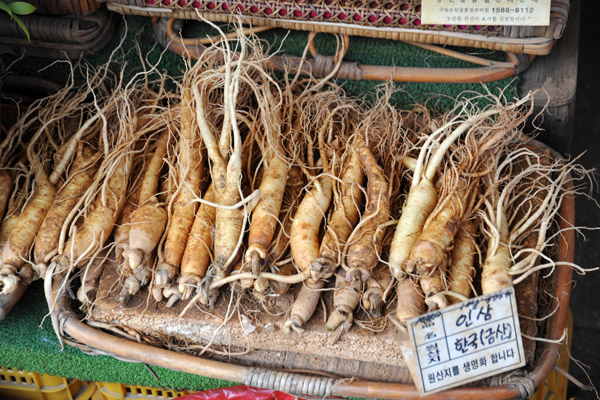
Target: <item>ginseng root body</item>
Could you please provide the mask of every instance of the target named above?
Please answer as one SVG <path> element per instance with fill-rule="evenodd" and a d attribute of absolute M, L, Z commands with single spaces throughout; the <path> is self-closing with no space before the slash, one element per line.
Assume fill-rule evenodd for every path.
<path fill-rule="evenodd" d="M 306 193 L 300 204 L 292 222 L 290 244 L 292 258 L 301 272 L 309 274 L 312 262 L 319 256 L 319 230 L 321 223 L 330 204 L 332 195 L 332 179 L 327 176 L 322 176 L 311 190 Z M 314 283 L 314 279 L 309 281 Z"/>
<path fill-rule="evenodd" d="M 366 289 L 362 296 L 362 303 L 364 308 L 372 318 L 377 318 L 381 316 L 384 305 L 384 295 L 387 288 L 392 282 L 392 277 L 386 264 L 380 263 L 374 270 L 366 284 Z"/>
<path fill-rule="evenodd" d="M 35 239 L 34 256 L 36 264 L 34 267 L 35 272 L 41 277 L 45 275 L 47 264 L 56 253 L 60 235 L 63 225 L 67 219 L 69 214 L 85 192 L 92 183 L 97 168 L 94 165 L 100 154 L 93 156 L 89 148 L 80 145 L 73 163 L 69 176 L 67 180 L 57 193 L 52 206 L 47 213 Z"/>
<path fill-rule="evenodd" d="M 30 265 L 24 262 L 29 259 L 29 253 L 44 218 L 51 206 L 56 193 L 56 189 L 54 185 L 50 183 L 45 172 L 40 168 L 36 174 L 36 181 L 32 196 L 19 216 L 14 226 L 2 251 L 2 261 L 0 267 L 0 286 L 2 289 L 2 294 L 8 295 L 17 289 L 17 282 L 22 278 L 26 284 L 33 278 L 33 270 Z"/>
<path fill-rule="evenodd" d="M 416 317 L 425 313 L 425 305 L 423 293 L 419 284 L 414 282 L 412 279 L 407 277 L 407 278 L 398 281 L 396 288 L 397 294 L 397 301 L 396 316 L 402 328 L 406 328 L 407 321 L 412 318 Z"/>
<path fill-rule="evenodd" d="M 383 244 L 383 239 L 386 230 L 384 224 L 390 220 L 390 200 L 387 180 L 382 169 L 367 146 L 360 146 L 358 152 L 362 167 L 368 179 L 366 204 L 365 211 L 360 222 L 351 236 L 352 240 L 346 255 L 346 262 L 348 269 L 345 279 L 367 281 L 371 274 L 372 269 L 379 263 Z"/>
<path fill-rule="evenodd" d="M 425 227 L 418 239 L 414 244 L 406 261 L 406 271 L 413 271 L 418 275 L 425 276 L 441 266 L 445 262 L 446 254 L 451 247 L 455 236 L 462 223 L 463 214 L 465 210 L 465 201 L 466 194 L 459 190 L 452 194 L 446 204 Z"/>
<path fill-rule="evenodd" d="M 473 284 L 472 281 L 476 271 L 474 265 L 476 251 L 475 244 L 475 225 L 472 221 L 466 220 L 459 230 L 455 238 L 454 246 L 450 254 L 449 279 L 449 292 L 455 295 L 448 300 L 453 304 L 462 301 L 471 297 Z"/>
<path fill-rule="evenodd" d="M 182 296 L 182 300 L 187 300 L 191 295 L 206 274 L 208 268 L 211 260 L 213 239 L 211 232 L 214 228 L 216 209 L 209 204 L 203 203 L 198 209 L 187 243 L 182 260 L 181 269 L 181 275 L 178 282 L 178 289 Z M 204 195 L 204 200 L 211 202 L 215 201 L 214 191 L 211 184 Z"/>
<path fill-rule="evenodd" d="M 311 276 L 313 280 L 326 279 L 333 275 L 342 258 L 343 248 L 357 223 L 359 218 L 359 207 L 362 197 L 362 188 L 364 177 L 357 152 L 353 151 L 342 174 L 341 190 L 341 194 L 334 203 L 334 209 L 331 216 L 328 221 L 325 234 L 321 243 L 319 257 L 312 262 L 311 267 Z"/>
<path fill-rule="evenodd" d="M 324 286 L 325 281 L 318 281 L 314 283 L 305 282 L 302 287 L 291 309 L 290 315 L 285 324 L 284 331 L 287 335 L 293 330 L 300 333 L 304 332 L 302 327 L 313 315 L 319 302 L 321 290 Z"/>
<path fill-rule="evenodd" d="M 340 328 L 340 334 L 349 330 L 352 324 L 354 310 L 360 302 L 363 290 L 364 283 L 360 280 L 348 281 L 342 271 L 336 275 L 336 284 L 333 298 L 334 302 L 334 309 L 330 315 L 326 323 L 326 328 L 331 331 Z"/>

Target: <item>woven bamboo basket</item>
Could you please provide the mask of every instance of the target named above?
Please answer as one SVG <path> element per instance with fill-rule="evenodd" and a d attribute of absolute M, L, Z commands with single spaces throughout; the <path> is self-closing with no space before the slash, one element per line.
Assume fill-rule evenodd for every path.
<path fill-rule="evenodd" d="M 258 365 L 239 365 L 198 357 L 132 341 L 87 325 L 73 307 L 63 284 L 65 276 L 54 275 L 45 287 L 47 300 L 51 303 L 52 322 L 57 335 L 66 343 L 94 355 L 108 355 L 124 361 L 152 364 L 178 371 L 243 383 L 250 386 L 266 388 L 306 396 L 317 396 L 323 398 L 331 396 L 401 399 L 419 399 L 420 395 L 416 387 L 411 383 L 377 382 L 368 379 L 362 380 L 347 376 L 333 378 L 330 371 L 295 372 L 265 368 Z M 432 399 L 505 399 L 518 397 L 529 398 L 552 371 L 561 346 L 559 342 L 566 325 L 571 284 L 572 269 L 564 264 L 573 260 L 574 252 L 574 231 L 570 228 L 574 222 L 574 199 L 566 196 L 561 206 L 559 221 L 562 234 L 557 245 L 556 261 L 561 261 L 553 276 L 551 306 L 556 309 L 547 326 L 545 337 L 550 340 L 541 344 L 536 353 L 536 358 L 529 367 L 481 381 L 472 386 L 458 388 L 428 396 Z M 544 146 L 535 142 L 539 150 L 556 154 Z M 565 190 L 571 189 L 572 182 L 567 179 Z"/>
<path fill-rule="evenodd" d="M 199 19 L 199 15 L 208 20 L 218 22 L 232 22 L 239 15 L 243 22 L 257 26 L 269 26 L 290 29 L 344 34 L 434 44 L 482 48 L 509 52 L 542 55 L 549 53 L 555 40 L 561 36 L 566 24 L 570 4 L 568 0 L 552 0 L 550 22 L 549 26 L 502 26 L 426 25 L 421 23 L 420 0 L 385 1 L 357 0 L 203 0 L 107 0 L 108 8 L 119 13 L 185 19 Z"/>
<path fill-rule="evenodd" d="M 29 0 L 29 3 L 35 6 L 38 13 L 53 15 L 88 15 L 94 12 L 100 8 L 102 4 L 94 0 Z"/>
<path fill-rule="evenodd" d="M 0 49 L 6 50 L 16 53 L 26 50 L 28 55 L 61 59 L 68 58 L 76 58 L 83 54 L 90 54 L 105 46 L 111 39 L 117 25 L 115 15 L 104 9 L 99 9 L 89 15 L 70 15 L 58 16 L 33 14 L 20 17 L 28 28 L 31 38 L 29 42 L 21 27 L 6 14 L 0 14 Z"/>

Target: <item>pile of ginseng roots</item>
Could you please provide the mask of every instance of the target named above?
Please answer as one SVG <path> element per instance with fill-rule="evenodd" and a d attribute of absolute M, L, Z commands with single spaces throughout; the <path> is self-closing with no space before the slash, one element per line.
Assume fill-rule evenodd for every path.
<path fill-rule="evenodd" d="M 408 319 L 481 294 L 487 294 L 514 285 L 542 270 L 550 272 L 559 264 L 553 257 L 560 232 L 557 215 L 564 197 L 580 192 L 589 175 L 579 164 L 540 153 L 521 132 L 532 104 L 530 95 L 516 102 L 488 95 L 489 106 L 482 109 L 465 100 L 448 113 L 434 115 L 422 106 L 405 112 L 390 105 L 390 90 L 381 89 L 375 104 L 364 104 L 345 96 L 343 90 L 329 80 L 291 73 L 276 75 L 271 72 L 268 57 L 253 39 L 241 37 L 214 44 L 187 68 L 175 91 L 166 91 L 165 78 L 152 81 L 143 72 L 127 83 L 104 67 L 89 71 L 87 85 L 78 89 L 71 85 L 31 105 L 7 132 L 1 144 L 0 201 L 2 257 L 0 267 L 1 304 L 17 298 L 32 280 L 64 274 L 81 279 L 77 297 L 84 306 L 92 304 L 103 267 L 108 261 L 117 262 L 120 279 L 115 295 L 123 306 L 146 285 L 155 301 L 168 307 L 179 301 L 211 309 L 218 297 L 240 293 L 263 301 L 297 287 L 294 302 L 282 319 L 283 331 L 300 333 L 317 308 L 322 292 L 333 291 L 333 308 L 327 314 L 326 328 L 337 337 L 351 327 L 358 309 L 374 321 L 385 318 L 403 330 Z M 576 183 L 565 191 L 567 180 Z"/>

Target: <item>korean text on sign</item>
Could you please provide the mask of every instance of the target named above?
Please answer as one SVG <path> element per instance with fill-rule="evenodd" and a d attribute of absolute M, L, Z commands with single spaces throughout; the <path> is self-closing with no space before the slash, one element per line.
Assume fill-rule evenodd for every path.
<path fill-rule="evenodd" d="M 415 354 L 418 385 L 424 394 L 435 392 L 457 386 L 520 367 L 525 364 L 513 287 L 498 292 L 473 299 L 454 305 L 443 310 L 427 314 L 410 320 L 408 325 L 410 337 Z"/>
<path fill-rule="evenodd" d="M 550 21 L 551 0 L 422 0 L 421 17 L 422 23 L 427 24 L 479 25 L 511 25 L 534 26 L 548 26 Z"/>

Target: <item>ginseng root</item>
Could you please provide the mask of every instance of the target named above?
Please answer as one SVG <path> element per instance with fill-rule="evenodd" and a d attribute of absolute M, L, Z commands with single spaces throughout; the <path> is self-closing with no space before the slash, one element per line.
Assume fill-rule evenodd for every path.
<path fill-rule="evenodd" d="M 14 306 L 20 299 L 23 295 L 27 288 L 27 286 L 24 282 L 20 281 L 16 283 L 16 288 L 13 289 L 11 293 L 7 295 L 3 294 L 0 294 L 0 321 L 2 321 L 9 313 Z"/>
<path fill-rule="evenodd" d="M 397 302 L 396 315 L 401 327 L 406 328 L 407 321 L 412 318 L 416 317 L 425 313 L 426 306 L 425 308 L 424 296 L 420 286 L 417 282 L 416 284 L 411 278 L 407 277 L 404 279 L 399 280 L 396 287 L 397 295 Z"/>
<path fill-rule="evenodd" d="M 263 76 L 264 99 L 261 113 L 266 140 L 268 148 L 263 151 L 263 171 L 262 180 L 259 188 L 261 197 L 252 213 L 248 241 L 248 247 L 245 254 L 245 262 L 250 264 L 252 273 L 257 276 L 261 271 L 277 226 L 285 190 L 289 167 L 288 162 L 283 158 L 284 154 L 279 135 L 282 129 L 281 110 L 274 97 L 267 79 Z"/>
<path fill-rule="evenodd" d="M 389 259 L 390 269 L 394 278 L 400 280 L 404 279 L 404 271 L 403 266 L 408 258 L 413 245 L 418 239 L 427 218 L 431 212 L 435 207 L 437 199 L 437 192 L 432 181 L 426 180 L 422 180 L 419 184 L 411 187 L 409 194 L 403 206 L 401 216 L 397 224 L 395 234 L 391 245 Z"/>
<path fill-rule="evenodd" d="M 2 251 L 2 262 L 0 266 L 0 286 L 4 295 L 10 294 L 17 289 L 17 283 L 21 278 L 26 285 L 33 277 L 33 270 L 30 264 L 24 262 L 29 259 L 29 253 L 44 218 L 51 206 L 56 193 L 55 185 L 51 184 L 41 166 L 37 167 L 35 186 L 31 197 L 25 206 L 14 226 Z"/>
<path fill-rule="evenodd" d="M 156 143 L 156 148 L 145 172 L 142 182 L 138 201 L 140 206 L 134 211 L 131 217 L 129 233 L 129 248 L 126 254 L 127 263 L 131 271 L 135 271 L 139 268 L 145 268 L 149 269 L 151 266 L 148 262 L 150 255 L 156 247 L 161 237 L 167 222 L 167 213 L 163 206 L 158 202 L 157 194 L 160 172 L 163 165 L 163 159 L 167 151 L 169 132 L 163 133 Z"/>
<path fill-rule="evenodd" d="M 326 323 L 326 330 L 333 331 L 339 328 L 340 330 L 334 339 L 335 343 L 342 334 L 350 329 L 353 321 L 353 312 L 360 302 L 363 290 L 364 283 L 360 280 L 348 281 L 342 269 L 336 276 L 336 283 L 333 297 L 334 303 L 334 309 L 330 315 Z"/>
<path fill-rule="evenodd" d="M 0 222 L 4 216 L 5 211 L 10 197 L 13 181 L 12 173 L 8 170 L 2 169 L 4 170 L 0 170 Z"/>
<path fill-rule="evenodd" d="M 334 196 L 334 209 L 326 227 L 327 229 L 321 243 L 319 255 L 311 264 L 311 276 L 313 280 L 326 279 L 332 276 L 340 263 L 342 258 L 342 249 L 357 223 L 359 218 L 359 207 L 362 197 L 362 187 L 364 179 L 364 175 L 361 169 L 359 156 L 357 152 L 352 151 L 351 155 L 346 164 L 341 179 L 341 188 L 339 196 Z"/>
<path fill-rule="evenodd" d="M 377 318 L 381 317 L 384 304 L 384 294 L 389 285 L 392 283 L 392 277 L 386 264 L 380 263 L 373 271 L 372 275 L 366 283 L 366 289 L 362 296 L 362 303 L 364 308 L 372 318 Z"/>
<path fill-rule="evenodd" d="M 269 265 L 272 272 L 284 276 L 290 276 L 297 272 L 296 267 L 290 262 L 278 269 L 275 265 L 284 255 L 289 246 L 290 232 L 292 221 L 292 217 L 295 213 L 300 202 L 300 195 L 304 186 L 304 182 L 302 173 L 299 167 L 295 166 L 288 169 L 288 178 L 284 195 L 282 208 L 279 216 L 281 223 L 276 234 L 276 239 L 271 242 L 271 246 L 267 260 L 267 265 Z M 281 282 L 274 280 L 268 280 L 264 278 L 257 278 L 254 283 L 254 293 L 261 294 L 270 287 L 273 289 L 273 293 L 280 294 L 287 292 L 291 284 L 287 282 Z"/>
<path fill-rule="evenodd" d="M 320 289 L 324 286 L 324 280 L 331 276 L 337 267 L 342 253 L 342 246 L 350 235 L 359 217 L 358 205 L 362 195 L 360 187 L 352 186 L 362 184 L 363 177 L 357 155 L 353 151 L 342 177 L 342 195 L 335 207 L 317 257 L 315 257 L 315 243 L 318 243 L 318 232 L 321 221 L 316 214 L 311 217 L 312 225 L 301 225 L 303 220 L 299 216 L 304 212 L 309 211 L 315 202 L 321 206 L 320 210 L 325 211 L 329 205 L 330 200 L 324 196 L 320 198 L 311 197 L 305 202 L 307 198 L 313 191 L 307 194 L 300 205 L 292 226 L 290 244 L 291 242 L 292 255 L 298 266 L 298 260 L 305 262 L 312 259 L 307 270 L 300 266 L 301 271 L 310 271 L 311 275 L 307 283 L 307 288 Z M 286 327 L 299 331 L 301 326 L 311 317 L 315 310 L 320 296 L 320 290 L 315 290 L 309 293 L 303 287 L 293 306 L 293 311 L 289 319 L 286 323 Z M 295 240 L 294 235 L 305 233 L 306 241 Z M 333 189 L 326 187 L 327 192 Z M 325 189 L 323 184 L 320 189 Z M 305 305 L 307 309 L 302 309 Z"/>
<path fill-rule="evenodd" d="M 425 303 L 428 308 L 427 312 L 430 312 L 438 309 L 442 309 L 448 306 L 449 302 L 446 296 L 446 286 L 443 278 L 445 275 L 445 267 L 443 268 L 439 268 L 429 276 L 421 277 L 419 279 L 419 283 L 425 295 Z"/>
<path fill-rule="evenodd" d="M 156 247 L 161 237 L 167 221 L 167 213 L 158 201 L 156 197 L 153 197 L 136 210 L 132 216 L 129 240 L 129 249 L 126 256 L 130 270 L 134 272 L 141 268 L 151 268 L 150 255 Z"/>
<path fill-rule="evenodd" d="M 317 257 L 315 257 L 315 248 L 314 243 L 318 243 L 318 229 L 321 221 L 314 220 L 314 225 L 310 227 L 304 226 L 313 234 L 311 242 L 299 243 L 294 239 L 296 218 L 292 226 L 292 256 L 297 255 L 298 259 L 304 260 L 313 259 L 309 266 L 312 277 L 308 280 L 307 288 L 320 289 L 324 286 L 324 280 L 333 274 L 341 256 L 341 247 L 348 237 L 358 218 L 358 209 L 357 205 L 360 200 L 360 189 L 351 187 L 355 181 L 358 185 L 362 180 L 362 173 L 354 155 L 354 163 L 348 163 L 342 178 L 342 191 L 346 196 L 342 195 L 335 207 Z M 286 327 L 301 331 L 301 326 L 311 317 L 315 310 L 320 296 L 320 290 L 309 291 L 303 287 L 294 304 L 290 318 L 286 323 Z M 305 204 L 306 195 L 297 211 L 308 205 L 310 208 L 310 202 L 320 200 L 312 198 Z M 321 205 L 325 211 L 325 205 L 329 202 L 323 201 Z M 307 252 L 296 251 L 299 247 Z M 306 257 L 299 257 L 302 253 Z M 301 231 L 302 226 L 297 226 Z"/>
<path fill-rule="evenodd" d="M 139 188 L 128 195 L 127 196 L 125 202 L 117 221 L 113 234 L 113 239 L 115 247 L 115 254 L 118 265 L 123 265 L 125 260 L 124 257 L 125 253 L 129 250 L 129 235 L 131 224 L 131 217 L 138 204 L 139 192 Z"/>
<path fill-rule="evenodd" d="M 94 179 L 94 175 L 97 169 L 95 165 L 96 161 L 101 157 L 102 153 L 92 154 L 91 149 L 80 144 L 78 147 L 76 156 L 74 160 L 67 180 L 57 193 L 51 208 L 49 210 L 38 232 L 35 240 L 34 255 L 36 264 L 32 267 L 38 276 L 44 277 L 47 269 L 47 264 L 50 260 L 56 254 L 62 227 L 67 219 L 69 214 L 86 191 L 91 186 Z"/>
<path fill-rule="evenodd" d="M 215 207 L 203 202 L 199 207 L 190 233 L 181 263 L 181 275 L 178 282 L 178 287 L 182 300 L 188 300 L 199 284 L 204 277 L 211 261 L 213 239 L 211 231 L 214 229 L 214 223 L 216 211 Z M 213 203 L 215 200 L 214 191 L 211 184 L 204 195 L 204 200 Z"/>
<path fill-rule="evenodd" d="M 245 257 L 247 263 L 251 264 L 251 271 L 257 276 L 260 272 L 260 265 L 267 257 L 268 249 L 278 223 L 277 217 L 280 210 L 286 182 L 288 166 L 286 162 L 279 155 L 275 154 L 270 157 L 270 161 L 265 168 L 259 190 L 261 194 L 261 198 L 252 212 L 252 217 L 248 239 L 248 249 L 246 250 Z"/>
<path fill-rule="evenodd" d="M 328 148 L 325 143 L 329 143 L 334 130 L 334 116 L 345 108 L 345 106 L 337 106 L 327 113 L 320 125 L 318 132 L 318 144 L 321 157 L 320 162 L 323 168 L 323 173 L 314 179 L 312 188 L 303 198 L 294 217 L 291 229 L 290 247 L 293 260 L 301 273 L 307 277 L 307 282 L 312 283 L 318 282 L 310 275 L 312 262 L 319 257 L 319 232 L 321 224 L 326 215 L 332 199 L 334 182 L 332 177 L 334 165 L 329 158 L 335 161 L 333 147 Z M 348 117 L 342 112 L 342 118 Z M 329 132 L 327 140 L 325 133 Z M 310 148 L 311 155 L 313 150 Z"/>
<path fill-rule="evenodd" d="M 514 191 L 520 182 L 524 181 L 530 171 L 526 169 L 521 171 L 512 177 L 500 188 L 500 176 L 508 171 L 510 173 L 513 164 L 520 165 L 523 159 L 529 158 L 533 161 L 537 158 L 535 154 L 526 150 L 519 150 L 509 155 L 501 161 L 502 150 L 506 153 L 507 149 L 501 149 L 493 160 L 496 164 L 492 165 L 490 173 L 483 177 L 483 182 L 487 185 L 485 207 L 479 213 L 482 217 L 483 223 L 488 226 L 484 230 L 488 239 L 486 255 L 482 267 L 482 294 L 488 294 L 512 286 L 512 278 L 509 273 L 512 262 L 510 247 L 510 232 L 508 223 L 507 206 Z M 538 210 L 543 209 L 539 206 Z"/>
<path fill-rule="evenodd" d="M 420 150 L 408 196 L 403 207 L 401 216 L 398 222 L 393 240 L 391 245 L 389 258 L 390 268 L 394 277 L 399 280 L 407 273 L 413 273 L 412 264 L 406 264 L 413 246 L 420 236 L 427 219 L 437 204 L 438 194 L 434 184 L 434 180 L 449 149 L 460 137 L 472 127 L 498 114 L 516 109 L 531 99 L 530 94 L 519 101 L 507 106 L 495 106 L 467 118 L 458 124 L 454 130 L 449 131 L 457 122 L 456 118 L 445 124 L 430 135 Z"/>
<path fill-rule="evenodd" d="M 379 262 L 386 228 L 384 224 L 390 220 L 390 199 L 388 189 L 388 183 L 382 169 L 367 146 L 360 146 L 357 150 L 362 167 L 367 177 L 367 197 L 365 211 L 360 222 L 351 236 L 350 244 L 346 256 L 346 263 L 348 267 L 346 274 L 346 279 L 368 281 L 372 270 Z"/>
<path fill-rule="evenodd" d="M 140 204 L 139 200 L 142 189 L 142 184 L 135 185 L 135 181 L 140 177 L 143 179 L 149 164 L 145 159 L 143 165 L 139 172 L 132 172 L 130 179 L 131 183 L 125 201 L 118 218 L 117 223 L 113 232 L 113 240 L 117 264 L 120 266 L 126 266 L 126 261 L 124 257 L 129 248 L 129 234 L 131 226 L 131 220 L 133 213 Z M 126 267 L 121 273 L 127 274 L 130 272 Z M 134 168 L 137 166 L 133 163 Z"/>
<path fill-rule="evenodd" d="M 509 236 L 508 225 L 505 216 L 503 212 L 498 222 L 499 234 L 499 241 L 497 246 L 493 251 L 489 248 L 482 267 L 482 294 L 489 294 L 512 286 L 512 278 L 509 274 L 509 269 L 511 265 L 511 259 L 510 250 L 507 244 Z"/>
<path fill-rule="evenodd" d="M 27 285 L 21 281 L 19 281 L 14 291 L 8 295 L 0 294 L 0 321 L 6 317 L 14 305 L 19 301 L 26 289 Z M 14 213 L 2 220 L 0 227 L 0 249 L 3 249 L 10 235 L 10 233 L 14 227 L 18 219 L 19 213 Z M 13 207 L 9 203 L 9 213 Z"/>
<path fill-rule="evenodd" d="M 111 173 L 107 178 L 100 192 L 95 199 L 92 210 L 85 217 L 80 227 L 69 239 L 65 245 L 65 252 L 57 256 L 52 262 L 57 264 L 56 271 L 60 272 L 85 265 L 93 255 L 100 251 L 110 236 L 124 203 L 131 165 L 131 154 L 125 153 L 117 158 L 112 164 Z"/>
<path fill-rule="evenodd" d="M 426 276 L 439 267 L 445 262 L 447 252 L 450 248 L 456 234 L 461 225 L 466 206 L 467 187 L 457 188 L 451 195 L 449 199 L 442 208 L 425 227 L 418 239 L 414 244 L 406 261 L 406 267 L 407 271 L 413 271 L 420 276 Z"/>
<path fill-rule="evenodd" d="M 314 283 L 305 282 L 293 304 L 290 314 L 284 325 L 284 333 L 289 334 L 293 330 L 299 333 L 303 333 L 305 331 L 302 327 L 313 315 L 319 302 L 321 293 L 321 289 L 323 289 L 325 282 L 321 280 Z"/>
<path fill-rule="evenodd" d="M 173 209 L 163 249 L 163 259 L 156 268 L 154 284 L 159 290 L 165 288 L 178 272 L 189 235 L 193 223 L 197 205 L 193 200 L 199 196 L 199 191 L 203 170 L 200 146 L 201 140 L 192 127 L 193 114 L 191 89 L 184 87 L 182 91 L 181 118 L 181 128 L 179 142 L 178 171 L 180 188 L 174 200 Z M 154 298 L 158 301 L 158 296 Z"/>
<path fill-rule="evenodd" d="M 456 236 L 454 242 L 454 246 L 450 254 L 449 279 L 449 292 L 454 295 L 449 297 L 450 304 L 454 304 L 463 301 L 471 297 L 473 285 L 472 281 L 476 271 L 474 265 L 476 250 L 475 238 L 476 230 L 475 224 L 470 219 L 463 223 Z"/>
<path fill-rule="evenodd" d="M 97 256 L 93 258 L 83 270 L 81 277 L 81 285 L 77 292 L 77 299 L 84 305 L 88 306 L 93 302 L 98 286 L 99 279 L 104 269 L 105 263 L 108 258 L 108 250 L 102 250 Z"/>
<path fill-rule="evenodd" d="M 316 179 L 313 187 L 310 191 L 306 193 L 298 207 L 292 223 L 290 235 L 290 247 L 293 260 L 301 272 L 309 276 L 312 262 L 319 256 L 319 230 L 323 219 L 331 201 L 333 181 L 331 177 L 323 175 Z M 308 277 L 309 282 L 314 283 L 315 281 Z"/>
<path fill-rule="evenodd" d="M 218 207 L 215 216 L 215 232 L 213 248 L 213 262 L 208 271 L 203 284 L 206 297 L 210 298 L 211 284 L 214 279 L 220 280 L 226 277 L 233 264 L 235 257 L 237 257 L 247 213 L 246 209 L 240 206 L 234 207 L 240 200 L 242 191 L 239 187 L 242 175 L 242 140 L 237 121 L 236 106 L 238 93 L 242 79 L 241 74 L 243 69 L 242 62 L 244 51 L 234 62 L 233 57 L 228 47 L 222 50 L 222 55 L 225 59 L 224 70 L 219 72 L 216 80 L 200 72 L 201 65 L 198 64 L 197 78 L 193 83 L 192 88 L 195 102 L 196 118 L 200 131 L 200 135 L 205 146 L 210 163 L 213 189 L 218 204 L 225 207 Z M 208 120 L 209 92 L 222 89 L 211 86 L 217 83 L 223 86 L 223 117 L 221 133 L 217 136 Z M 228 42 L 223 42 L 226 47 Z"/>

